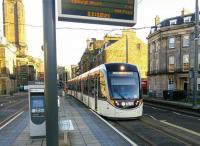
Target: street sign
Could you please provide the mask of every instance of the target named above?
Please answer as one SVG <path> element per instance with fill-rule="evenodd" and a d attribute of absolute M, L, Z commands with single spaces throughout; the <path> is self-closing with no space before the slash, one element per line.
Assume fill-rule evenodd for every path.
<path fill-rule="evenodd" d="M 62 21 L 67 21 L 84 23 L 105 24 L 111 25 L 128 26 L 132 26 L 136 24 L 137 8 L 137 0 L 58 0 L 58 19 Z"/>

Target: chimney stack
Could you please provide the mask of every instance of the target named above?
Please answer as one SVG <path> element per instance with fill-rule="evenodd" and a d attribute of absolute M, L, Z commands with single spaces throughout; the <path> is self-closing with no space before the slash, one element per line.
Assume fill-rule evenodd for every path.
<path fill-rule="evenodd" d="M 184 16 L 185 14 L 185 8 L 183 8 L 181 12 L 181 16 Z"/>
<path fill-rule="evenodd" d="M 157 15 L 155 18 L 155 26 L 157 26 L 160 22 L 160 17 Z"/>

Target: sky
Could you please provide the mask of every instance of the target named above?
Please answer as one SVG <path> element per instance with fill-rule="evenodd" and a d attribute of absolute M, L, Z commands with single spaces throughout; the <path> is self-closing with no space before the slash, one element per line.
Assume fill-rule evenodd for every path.
<path fill-rule="evenodd" d="M 67 22 L 59 22 L 57 21 L 56 25 L 57 29 L 56 33 L 57 55 L 57 64 L 63 66 L 68 66 L 72 64 L 76 64 L 80 61 L 80 57 L 81 57 L 86 48 L 86 39 L 92 38 L 103 39 L 104 34 L 115 33 L 112 29 L 121 29 L 125 27 L 101 25 L 88 24 Z M 192 13 L 195 11 L 195 0 L 138 0 L 139 2 L 137 9 L 137 23 L 133 28 L 149 27 L 154 25 L 154 18 L 158 15 L 161 19 L 161 21 L 167 18 L 178 16 L 181 14 L 181 10 L 184 8 L 188 10 Z M 43 58 L 43 52 L 41 51 L 41 47 L 43 43 L 43 31 L 42 27 L 43 23 L 42 0 L 24 0 L 26 25 L 26 35 L 28 47 L 28 53 L 33 56 Z M 148 36 L 150 29 L 142 29 L 136 31 L 138 37 L 147 43 L 146 37 Z M 2 22 L 1 17 L 0 20 L 0 31 L 2 26 Z M 104 31 L 99 29 L 111 30 L 109 31 Z M 94 30 L 83 30 L 88 28 Z M 0 17 L 2 16 L 1 11 L 0 13 Z M 0 10 L 2 10 L 1 5 L 0 6 Z"/>

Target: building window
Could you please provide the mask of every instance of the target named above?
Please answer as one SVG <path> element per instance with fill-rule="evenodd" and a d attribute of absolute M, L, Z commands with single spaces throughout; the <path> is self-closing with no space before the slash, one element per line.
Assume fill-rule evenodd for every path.
<path fill-rule="evenodd" d="M 168 81 L 168 90 L 175 90 L 175 86 L 174 79 L 172 76 L 169 76 Z"/>
<path fill-rule="evenodd" d="M 175 48 L 175 39 L 176 38 L 173 37 L 169 38 L 169 43 L 168 41 L 169 48 Z"/>
<path fill-rule="evenodd" d="M 200 78 L 197 78 L 197 90 L 200 91 Z"/>
<path fill-rule="evenodd" d="M 174 83 L 174 78 L 170 77 L 169 80 L 169 85 L 175 84 Z"/>
<path fill-rule="evenodd" d="M 183 71 L 188 71 L 189 69 L 189 54 L 185 54 L 184 56 L 183 54 Z"/>
<path fill-rule="evenodd" d="M 153 71 L 153 64 L 151 60 L 150 62 L 150 73 L 154 72 Z"/>
<path fill-rule="evenodd" d="M 138 42 L 136 46 L 138 47 L 136 48 L 140 50 L 141 48 L 141 44 L 139 43 Z"/>
<path fill-rule="evenodd" d="M 189 35 L 185 35 L 184 37 L 183 35 L 183 45 L 182 43 L 183 47 L 188 47 L 190 42 L 190 38 Z"/>
<path fill-rule="evenodd" d="M 153 42 L 150 46 L 150 53 L 153 53 L 153 51 L 155 48 L 155 42 Z"/>
<path fill-rule="evenodd" d="M 174 56 L 169 56 L 169 72 L 174 72 L 175 66 L 175 61 Z"/>
<path fill-rule="evenodd" d="M 170 20 L 170 27 L 172 25 L 176 25 L 177 23 L 177 19 L 172 19 L 174 20 Z"/>
<path fill-rule="evenodd" d="M 159 68 L 159 62 L 158 53 L 155 53 L 155 71 L 158 72 Z"/>
<path fill-rule="evenodd" d="M 161 43 L 157 42 L 155 44 L 155 50 L 157 53 L 160 48 L 160 44 Z"/>
<path fill-rule="evenodd" d="M 161 24 L 157 25 L 157 30 L 160 30 L 161 26 Z"/>
<path fill-rule="evenodd" d="M 151 28 L 150 33 L 151 34 L 155 32 L 156 31 L 155 28 Z"/>
<path fill-rule="evenodd" d="M 184 23 L 190 23 L 191 21 L 191 16 L 186 17 L 182 18 L 184 19 Z"/>

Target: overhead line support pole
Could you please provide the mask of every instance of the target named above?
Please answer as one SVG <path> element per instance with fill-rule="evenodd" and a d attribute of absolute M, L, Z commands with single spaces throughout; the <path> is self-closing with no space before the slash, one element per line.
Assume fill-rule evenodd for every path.
<path fill-rule="evenodd" d="M 56 31 L 55 10 L 55 0 L 43 0 L 43 13 L 44 41 L 44 53 L 45 73 L 45 92 L 46 112 L 46 138 L 47 146 L 58 146 L 58 120 L 57 91 L 57 71 L 56 50 Z"/>
<path fill-rule="evenodd" d="M 193 90 L 193 107 L 197 106 L 196 105 L 197 91 L 197 87 L 198 71 L 198 55 L 199 57 L 198 52 L 198 48 L 199 32 L 199 13 L 198 0 L 196 0 L 195 9 L 195 28 L 194 32 L 195 30 L 194 49 L 194 75 Z"/>

